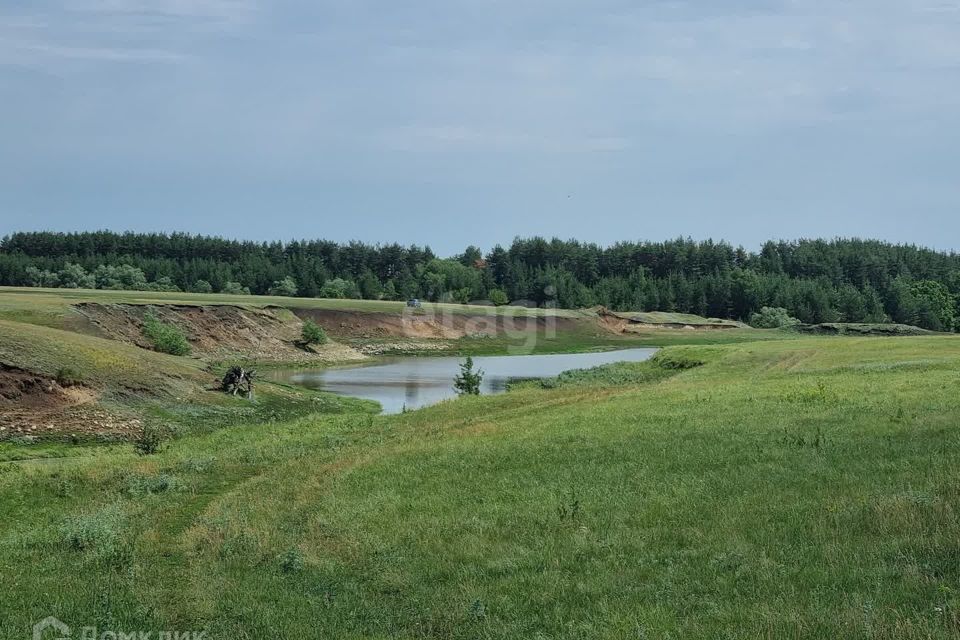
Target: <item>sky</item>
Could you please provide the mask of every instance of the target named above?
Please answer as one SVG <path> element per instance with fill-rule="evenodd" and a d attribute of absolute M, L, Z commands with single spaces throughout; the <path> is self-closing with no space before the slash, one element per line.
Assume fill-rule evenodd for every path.
<path fill-rule="evenodd" d="M 20 230 L 87 230 L 184 231 L 250 239 L 318 238 L 425 244 L 448 256 L 473 243 L 485 248 L 523 236 L 538 235 L 609 244 L 621 240 L 722 239 L 754 249 L 767 239 L 858 236 L 960 250 L 960 0 L 380 0 L 3 0 L 0 4 L 0 235 Z"/>

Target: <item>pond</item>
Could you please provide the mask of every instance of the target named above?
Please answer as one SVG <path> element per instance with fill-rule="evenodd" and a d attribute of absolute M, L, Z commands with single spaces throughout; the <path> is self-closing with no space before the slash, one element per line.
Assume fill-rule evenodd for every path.
<path fill-rule="evenodd" d="M 456 396 L 452 383 L 463 357 L 397 357 L 378 360 L 373 364 L 315 370 L 276 371 L 271 375 L 272 379 L 334 393 L 378 401 L 387 414 L 420 408 Z M 586 368 L 622 361 L 644 361 L 653 356 L 658 349 L 636 348 L 612 351 L 570 354 L 474 357 L 475 366 L 484 371 L 481 393 L 487 394 L 504 392 L 509 381 L 555 376 L 566 370 Z"/>

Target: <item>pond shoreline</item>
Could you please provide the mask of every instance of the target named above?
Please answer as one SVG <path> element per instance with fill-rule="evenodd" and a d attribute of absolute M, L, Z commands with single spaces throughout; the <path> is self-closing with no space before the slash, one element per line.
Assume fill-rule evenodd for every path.
<path fill-rule="evenodd" d="M 463 357 L 452 355 L 437 356 L 386 356 L 370 361 L 321 368 L 274 369 L 269 372 L 268 379 L 341 395 L 373 400 L 381 405 L 383 414 L 394 414 L 431 405 L 456 396 L 452 383 Z M 654 347 L 572 353 L 482 356 L 473 357 L 475 365 L 484 372 L 481 394 L 505 393 L 510 382 L 551 377 L 572 369 L 590 368 L 615 362 L 639 362 L 651 358 L 659 349 Z"/>

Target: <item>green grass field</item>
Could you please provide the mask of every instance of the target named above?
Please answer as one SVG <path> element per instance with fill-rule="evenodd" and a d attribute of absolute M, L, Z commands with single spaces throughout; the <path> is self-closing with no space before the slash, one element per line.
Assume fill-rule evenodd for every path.
<path fill-rule="evenodd" d="M 32 623 L 51 614 L 74 626 L 118 631 L 204 630 L 208 638 L 956 638 L 960 631 L 960 337 L 813 338 L 668 348 L 652 363 L 568 376 L 562 381 L 524 387 L 504 395 L 454 400 L 417 412 L 381 418 L 351 407 L 292 420 L 252 417 L 231 427 L 177 438 L 158 455 L 137 457 L 129 446 L 82 447 L 66 458 L 0 463 L 0 638 L 28 637 Z"/>
<path fill-rule="evenodd" d="M 223 304 L 261 307 L 269 305 L 305 309 L 330 309 L 366 312 L 400 312 L 406 308 L 406 302 L 400 301 L 311 298 L 297 298 L 270 296 L 215 294 L 203 294 L 180 292 L 165 292 L 30 288 L 0 286 L 0 314 L 5 307 L 16 309 L 18 314 L 23 307 L 34 307 L 39 313 L 48 312 L 55 313 L 70 304 L 87 302 L 142 304 L 169 304 L 208 305 Z M 421 307 L 425 310 L 444 311 L 457 314 L 490 313 L 542 316 L 554 315 L 561 317 L 591 317 L 596 315 L 586 311 L 508 306 L 501 307 L 423 302 Z"/>

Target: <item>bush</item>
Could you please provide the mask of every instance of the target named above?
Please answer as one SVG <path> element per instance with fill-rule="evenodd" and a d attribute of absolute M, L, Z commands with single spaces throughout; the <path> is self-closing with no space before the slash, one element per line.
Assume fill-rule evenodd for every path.
<path fill-rule="evenodd" d="M 320 345 L 325 344 L 328 340 L 327 336 L 323 328 L 310 319 L 309 319 L 304 322 L 302 329 L 302 340 L 307 345 L 315 344 Z"/>
<path fill-rule="evenodd" d="M 751 314 L 749 324 L 755 328 L 782 328 L 795 326 L 801 324 L 800 320 L 790 316 L 787 310 L 783 308 L 763 307 L 760 312 Z"/>
<path fill-rule="evenodd" d="M 180 288 L 175 284 L 171 278 L 167 276 L 164 276 L 159 278 L 155 281 L 147 285 L 146 289 L 151 291 L 168 292 L 179 292 Z"/>
<path fill-rule="evenodd" d="M 154 315 L 149 314 L 144 318 L 143 333 L 152 343 L 156 351 L 179 356 L 188 355 L 191 351 L 191 347 L 183 332 L 176 326 L 163 323 Z"/>
<path fill-rule="evenodd" d="M 953 330 L 956 322 L 957 299 L 953 296 L 945 285 L 939 282 L 926 280 L 914 283 L 910 287 L 910 292 L 916 300 L 918 309 L 918 326 L 929 330 L 949 332 Z"/>
<path fill-rule="evenodd" d="M 190 290 L 195 293 L 211 293 L 213 289 L 211 284 L 207 281 L 202 279 L 198 279 L 193 285 Z"/>
<path fill-rule="evenodd" d="M 82 383 L 83 377 L 79 371 L 70 367 L 61 367 L 56 374 L 56 380 L 59 385 L 64 388 L 69 387 L 76 386 Z"/>
<path fill-rule="evenodd" d="M 355 298 L 359 298 L 359 290 L 354 282 L 340 278 L 334 278 L 324 283 L 319 292 L 319 297 L 336 299 Z"/>
<path fill-rule="evenodd" d="M 67 262 L 64 267 L 58 274 L 59 286 L 65 288 L 78 288 L 91 289 L 95 288 L 96 282 L 95 277 L 87 272 L 81 265 Z"/>
<path fill-rule="evenodd" d="M 166 429 L 157 425 L 147 425 L 136 440 L 134 440 L 134 447 L 136 452 L 140 455 L 152 455 L 158 453 L 162 446 L 163 442 L 169 438 L 169 431 Z"/>
<path fill-rule="evenodd" d="M 507 305 L 509 301 L 507 294 L 503 290 L 499 289 L 494 289 L 489 292 L 489 296 L 490 300 L 494 305 L 499 306 Z"/>
<path fill-rule="evenodd" d="M 250 289 L 242 285 L 241 283 L 232 281 L 227 281 L 222 290 L 222 293 L 236 295 L 250 295 Z"/>
<path fill-rule="evenodd" d="M 287 276 L 281 280 L 275 281 L 269 289 L 269 294 L 273 296 L 278 296 L 291 297 L 296 296 L 298 289 L 296 282 L 292 277 Z"/>
<path fill-rule="evenodd" d="M 97 289 L 122 290 L 145 290 L 147 284 L 145 274 L 140 268 L 125 264 L 119 265 L 101 265 L 93 272 Z"/>

